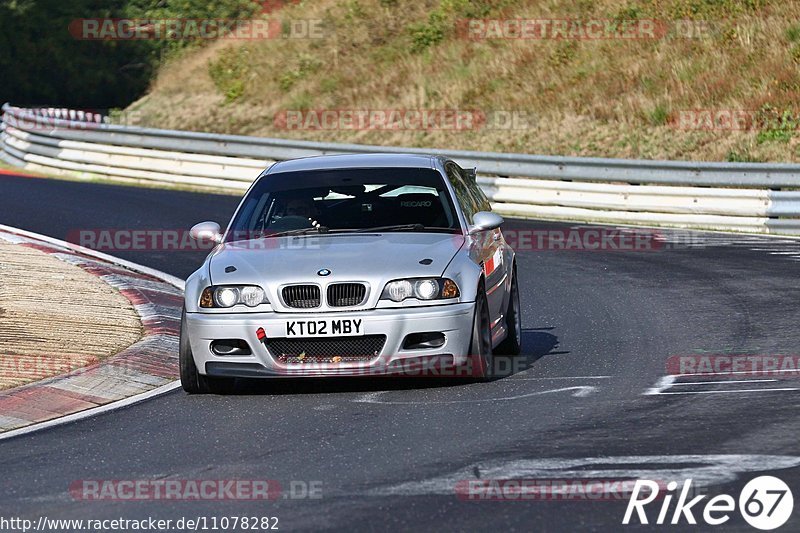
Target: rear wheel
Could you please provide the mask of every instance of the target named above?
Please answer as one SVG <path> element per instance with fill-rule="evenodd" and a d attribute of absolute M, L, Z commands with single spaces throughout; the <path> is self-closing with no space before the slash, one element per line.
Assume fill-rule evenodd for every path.
<path fill-rule="evenodd" d="M 522 331 L 520 299 L 516 268 L 514 268 L 511 289 L 509 296 L 509 301 L 506 312 L 505 317 L 507 332 L 507 336 L 495 350 L 497 354 L 512 356 L 520 355 L 521 349 L 521 337 Z"/>
<path fill-rule="evenodd" d="M 473 366 L 475 377 L 480 380 L 487 381 L 492 379 L 493 361 L 491 331 L 488 302 L 482 285 L 478 291 L 475 308 L 475 313 L 473 321 L 472 336 L 470 347 L 470 361 Z"/>
<path fill-rule="evenodd" d="M 179 360 L 180 378 L 182 387 L 187 393 L 194 394 L 225 394 L 232 391 L 234 383 L 234 379 L 228 378 L 215 378 L 201 375 L 196 366 L 190 346 L 186 324 L 186 313 L 184 308 L 181 318 L 181 325 L 179 347 Z"/>

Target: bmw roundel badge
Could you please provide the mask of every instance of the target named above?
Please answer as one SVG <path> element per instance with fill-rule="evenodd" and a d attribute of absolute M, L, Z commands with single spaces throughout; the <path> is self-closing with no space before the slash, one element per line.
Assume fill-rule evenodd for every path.
<path fill-rule="evenodd" d="M 331 272 L 329 269 L 322 269 L 317 272 L 317 274 L 320 276 L 328 276 L 332 273 Z"/>

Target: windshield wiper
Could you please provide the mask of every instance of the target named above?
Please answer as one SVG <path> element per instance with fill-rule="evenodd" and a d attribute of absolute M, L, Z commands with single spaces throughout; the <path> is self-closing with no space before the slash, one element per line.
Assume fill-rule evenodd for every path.
<path fill-rule="evenodd" d="M 392 225 L 367 228 L 357 230 L 356 233 L 386 232 L 391 231 L 422 231 L 427 229 L 423 224 L 417 223 L 416 224 L 412 224 Z"/>
<path fill-rule="evenodd" d="M 261 236 L 265 238 L 273 237 L 296 236 L 304 235 L 314 233 L 329 233 L 329 228 L 325 226 L 317 226 L 317 227 L 297 229 L 273 233 L 265 233 Z"/>

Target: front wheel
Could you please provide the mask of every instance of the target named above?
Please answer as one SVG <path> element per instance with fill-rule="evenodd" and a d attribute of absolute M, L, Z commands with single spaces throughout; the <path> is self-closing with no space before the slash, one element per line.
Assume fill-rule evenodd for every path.
<path fill-rule="evenodd" d="M 488 381 L 492 379 L 493 361 L 491 331 L 488 303 L 483 287 L 480 287 L 477 295 L 474 315 L 469 358 L 474 370 L 474 374 L 477 379 L 483 381 Z"/>
<path fill-rule="evenodd" d="M 215 378 L 201 375 L 196 367 L 188 337 L 188 333 L 186 325 L 186 314 L 185 309 L 182 311 L 179 348 L 179 360 L 180 378 L 182 387 L 187 393 L 194 394 L 225 394 L 232 391 L 234 383 L 234 379 L 228 378 Z"/>
<path fill-rule="evenodd" d="M 508 356 L 515 356 L 520 354 L 521 350 L 521 338 L 522 332 L 520 299 L 516 268 L 515 268 L 512 274 L 512 282 L 505 319 L 507 331 L 507 336 L 496 349 L 496 353 Z"/>

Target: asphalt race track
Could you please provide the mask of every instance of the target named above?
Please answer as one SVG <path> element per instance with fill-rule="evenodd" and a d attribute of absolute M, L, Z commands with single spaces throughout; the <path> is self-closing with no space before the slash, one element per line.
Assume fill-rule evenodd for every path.
<path fill-rule="evenodd" d="M 717 376 L 713 379 L 666 378 L 669 357 L 696 354 L 795 355 L 799 353 L 800 243 L 756 237 L 687 232 L 673 239 L 692 241 L 673 244 L 668 231 L 666 244 L 656 251 L 518 251 L 523 310 L 523 370 L 486 384 L 424 379 L 245 383 L 234 396 L 188 396 L 180 390 L 110 414 L 0 442 L 0 516 L 98 519 L 124 517 L 277 516 L 281 529 L 533 531 L 620 530 L 627 501 L 604 498 L 593 501 L 469 501 L 457 496 L 453 487 L 460 481 L 494 478 L 639 477 L 705 480 L 707 494 L 738 494 L 747 481 L 766 472 L 783 479 L 800 497 L 800 382 L 798 377 Z M 226 223 L 239 199 L 234 197 L 97 184 L 1 176 L 0 223 L 63 238 L 76 229 L 142 228 L 182 230 L 203 219 Z M 80 479 L 167 479 L 270 479 L 297 492 L 269 502 L 81 501 L 70 496 L 69 486 Z M 204 253 L 154 251 L 119 253 L 121 257 L 183 277 L 196 269 Z M 571 224 L 508 220 L 509 229 L 570 229 Z M 736 513 L 725 529 L 754 530 Z M 321 498 L 304 499 L 302 487 L 321 485 Z M 785 529 L 799 530 L 800 512 L 797 507 Z M 659 511 L 647 508 L 652 523 Z"/>

